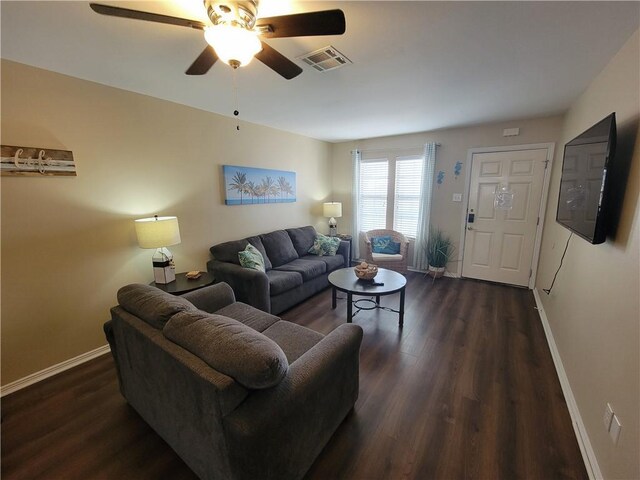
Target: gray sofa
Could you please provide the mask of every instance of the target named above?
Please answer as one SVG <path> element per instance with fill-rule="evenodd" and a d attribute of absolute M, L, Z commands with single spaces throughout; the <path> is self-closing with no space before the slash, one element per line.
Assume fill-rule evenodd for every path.
<path fill-rule="evenodd" d="M 277 315 L 324 289 L 329 285 L 327 278 L 332 271 L 349 266 L 350 246 L 348 241 L 342 241 L 335 256 L 316 256 L 308 253 L 318 232 L 311 226 L 304 227 L 281 230 L 215 245 L 209 249 L 214 258 L 207 263 L 208 271 L 212 273 L 216 281 L 228 283 L 233 289 L 238 300 L 264 311 Z M 241 267 L 237 253 L 243 250 L 249 242 L 260 251 L 265 260 L 266 273 Z"/>
<path fill-rule="evenodd" d="M 127 285 L 118 292 L 119 305 L 111 309 L 112 320 L 105 324 L 105 331 L 116 364 L 121 393 L 147 423 L 164 439 L 201 479 L 301 479 L 352 407 L 358 396 L 359 349 L 362 339 L 362 328 L 352 324 L 341 325 L 326 336 L 236 301 L 229 285 L 219 283 L 177 298 L 148 285 Z"/>

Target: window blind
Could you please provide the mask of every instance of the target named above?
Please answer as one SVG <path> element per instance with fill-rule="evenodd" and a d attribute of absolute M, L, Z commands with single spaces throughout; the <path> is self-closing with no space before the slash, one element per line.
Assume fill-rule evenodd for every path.
<path fill-rule="evenodd" d="M 362 161 L 360 168 L 360 178 L 359 211 L 360 227 L 362 231 L 367 231 L 375 229 L 382 229 L 386 228 L 386 215 L 388 183 L 388 161 L 385 159 L 372 160 Z"/>
<path fill-rule="evenodd" d="M 409 157 L 399 157 L 396 159 L 395 180 L 395 189 L 394 208 L 393 229 L 402 233 L 409 238 L 415 239 L 417 234 L 419 214 L 422 174 L 423 162 L 423 158 L 419 156 L 413 156 Z"/>

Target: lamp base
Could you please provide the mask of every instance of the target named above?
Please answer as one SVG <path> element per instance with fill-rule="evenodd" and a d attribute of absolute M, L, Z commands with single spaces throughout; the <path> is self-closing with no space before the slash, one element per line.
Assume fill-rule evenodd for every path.
<path fill-rule="evenodd" d="M 167 284 L 175 281 L 175 266 L 172 255 L 168 249 L 164 247 L 157 249 L 153 257 L 154 282 L 158 284 Z"/>
<path fill-rule="evenodd" d="M 329 236 L 331 237 L 335 237 L 337 234 L 337 223 L 334 217 L 331 217 L 329 221 Z"/>

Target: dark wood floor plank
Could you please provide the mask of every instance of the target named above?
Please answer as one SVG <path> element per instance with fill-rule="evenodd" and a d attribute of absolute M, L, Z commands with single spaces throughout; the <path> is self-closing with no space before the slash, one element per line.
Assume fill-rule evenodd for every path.
<path fill-rule="evenodd" d="M 442 278 L 435 282 L 421 275 L 408 273 L 404 328 L 399 330 L 397 313 L 382 310 L 360 311 L 353 320 L 364 328 L 364 337 L 361 352 L 360 395 L 356 405 L 306 475 L 306 480 L 345 479 L 583 479 L 587 476 L 531 291 L 477 281 Z M 1 474 L 3 479 L 158 479 L 195 479 L 195 475 L 121 397 L 111 356 L 106 355 L 13 394 L 2 399 L 2 455 Z M 326 334 L 344 322 L 346 315 L 345 298 L 339 300 L 337 309 L 332 311 L 329 289 L 283 314 L 283 318 Z M 399 294 L 381 298 L 383 306 L 398 309 Z"/>

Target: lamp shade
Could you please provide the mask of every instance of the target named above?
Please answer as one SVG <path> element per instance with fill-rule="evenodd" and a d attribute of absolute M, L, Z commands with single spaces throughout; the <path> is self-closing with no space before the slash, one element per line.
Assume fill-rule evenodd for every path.
<path fill-rule="evenodd" d="M 342 206 L 341 202 L 327 202 L 323 204 L 323 217 L 342 217 Z"/>
<path fill-rule="evenodd" d="M 177 217 L 173 216 L 165 217 L 156 217 L 135 220 L 135 227 L 139 246 L 142 248 L 159 248 L 174 245 L 181 242 L 179 227 Z"/>

